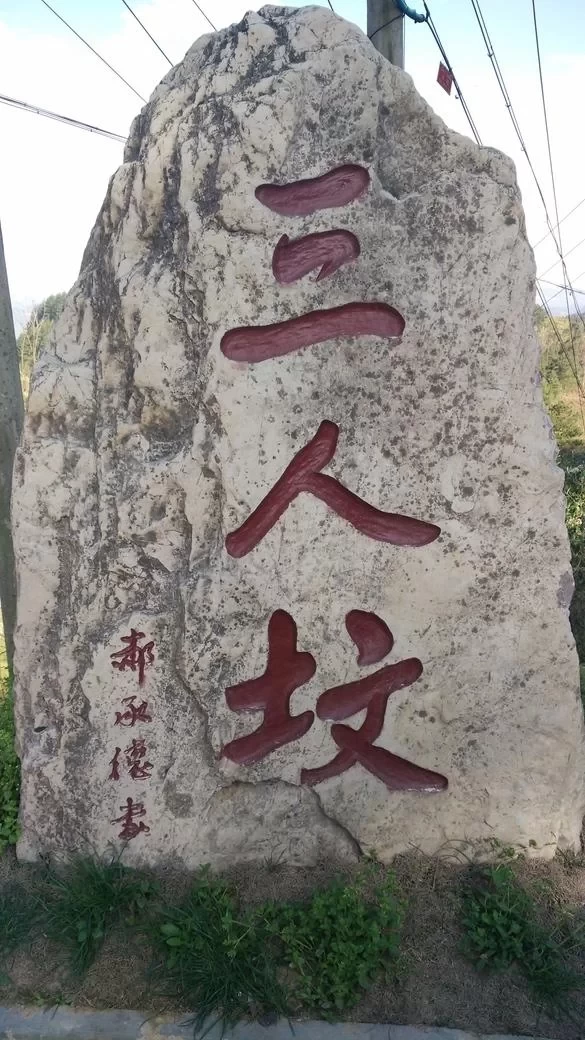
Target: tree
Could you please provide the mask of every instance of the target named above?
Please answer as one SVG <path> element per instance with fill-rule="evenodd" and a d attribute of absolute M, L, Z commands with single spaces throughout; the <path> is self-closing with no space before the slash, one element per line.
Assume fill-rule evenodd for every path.
<path fill-rule="evenodd" d="M 66 297 L 66 293 L 59 293 L 48 297 L 39 304 L 34 306 L 30 316 L 23 330 L 18 338 L 17 345 L 24 396 L 28 397 L 31 373 L 34 366 L 43 349 L 46 345 L 55 322 L 63 310 Z"/>

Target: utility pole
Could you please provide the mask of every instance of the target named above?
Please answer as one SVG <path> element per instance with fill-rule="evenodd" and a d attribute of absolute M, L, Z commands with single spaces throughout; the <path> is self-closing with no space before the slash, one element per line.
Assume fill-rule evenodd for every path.
<path fill-rule="evenodd" d="M 398 3 L 394 0 L 367 0 L 367 34 L 376 49 L 393 64 L 403 69 L 405 65 L 404 54 L 404 5 Z"/>
<path fill-rule="evenodd" d="M 16 448 L 19 442 L 24 418 L 24 410 L 17 351 L 1 229 L 0 225 L 0 371 L 2 375 L 0 382 L 0 596 L 3 624 L 9 669 L 12 669 L 16 615 L 16 580 L 10 516 L 13 466 Z"/>

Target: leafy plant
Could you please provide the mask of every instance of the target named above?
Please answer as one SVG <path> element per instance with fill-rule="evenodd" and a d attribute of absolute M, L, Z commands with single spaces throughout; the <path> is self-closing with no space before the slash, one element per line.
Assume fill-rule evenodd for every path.
<path fill-rule="evenodd" d="M 222 1023 L 222 1030 L 235 1025 L 238 1020 L 250 1014 L 257 1016 L 272 1012 L 286 1016 L 288 1008 L 285 988 L 279 983 L 273 952 L 270 948 L 267 930 L 261 916 L 255 913 L 240 914 L 233 892 L 229 886 L 203 869 L 199 874 L 184 905 L 178 908 L 167 908 L 158 927 L 157 938 L 164 951 L 164 973 L 174 992 L 190 1006 L 198 1009 L 194 1020 L 196 1032 L 200 1032 L 209 1016 Z"/>
<path fill-rule="evenodd" d="M 539 920 L 534 899 L 517 881 L 511 863 L 505 862 L 481 870 L 472 885 L 464 890 L 462 922 L 465 931 L 464 950 L 479 968 L 494 971 L 505 971 L 515 965 L 522 971 L 535 996 L 545 1004 L 565 1005 L 568 994 L 578 986 L 583 986 L 583 979 L 568 967 L 567 958 L 576 944 L 576 940 L 560 921 L 554 928 L 547 927 Z"/>
<path fill-rule="evenodd" d="M 382 969 L 388 970 L 397 960 L 400 927 L 403 915 L 403 906 L 396 894 L 394 878 L 388 873 L 372 883 L 376 870 L 375 865 L 352 884 L 336 883 L 324 891 L 316 893 L 308 904 L 268 904 L 263 913 L 273 935 L 277 936 L 283 945 L 285 958 L 295 977 L 294 997 L 304 1007 L 319 1011 L 326 1017 L 357 1004 L 363 989 L 369 988 Z"/>
<path fill-rule="evenodd" d="M 18 821 L 20 786 L 20 764 L 16 754 L 14 743 L 15 739 L 13 711 L 12 684 L 6 676 L 0 682 L 0 854 L 9 845 L 15 844 L 19 836 Z"/>
<path fill-rule="evenodd" d="M 134 925 L 156 894 L 156 887 L 137 873 L 122 866 L 118 859 L 108 862 L 80 858 L 73 861 L 60 871 L 49 870 L 41 899 L 41 921 L 47 937 L 69 949 L 72 973 L 83 975 L 95 959 L 102 945 L 108 929 L 120 924 Z"/>

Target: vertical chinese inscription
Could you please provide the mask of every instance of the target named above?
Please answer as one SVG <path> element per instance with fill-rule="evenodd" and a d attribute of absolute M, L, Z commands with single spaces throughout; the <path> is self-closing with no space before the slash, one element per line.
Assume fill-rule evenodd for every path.
<path fill-rule="evenodd" d="M 116 746 L 114 754 L 110 762 L 109 780 L 119 782 L 127 778 L 135 782 L 151 779 L 153 765 L 148 759 L 148 747 L 145 736 L 133 737 L 127 747 Z M 145 639 L 145 633 L 131 628 L 130 635 L 121 637 L 126 646 L 110 655 L 112 667 L 121 673 L 127 669 L 137 674 L 138 686 L 144 685 L 146 668 L 154 662 L 154 641 L 149 641 L 140 646 L 140 640 Z M 118 836 L 121 840 L 130 841 L 142 834 L 150 834 L 150 827 L 142 820 L 146 813 L 144 803 L 130 796 L 120 808 L 124 814 L 112 820 L 112 824 L 121 825 Z M 147 700 L 138 700 L 135 694 L 121 699 L 122 709 L 115 712 L 114 727 L 131 728 L 153 722 Z"/>
<path fill-rule="evenodd" d="M 339 750 L 329 762 L 312 769 L 301 769 L 301 783 L 315 785 L 359 765 L 384 783 L 389 790 L 407 790 L 432 793 L 447 789 L 447 778 L 375 745 L 383 730 L 388 699 L 395 692 L 415 684 L 424 670 L 419 658 L 409 658 L 381 668 L 363 678 L 324 690 L 317 699 L 317 718 L 334 722 L 329 733 Z M 254 550 L 300 493 L 311 493 L 361 533 L 370 538 L 398 546 L 420 547 L 432 543 L 440 534 L 440 528 L 423 520 L 380 510 L 361 499 L 338 480 L 321 472 L 334 456 L 340 430 L 336 422 L 326 418 L 311 441 L 299 450 L 272 488 L 243 523 L 226 537 L 225 546 L 231 557 L 240 558 Z M 291 615 L 277 609 L 269 620 L 267 665 L 263 675 L 228 688 L 225 692 L 228 707 L 235 712 L 263 711 L 263 721 L 257 729 L 224 745 L 221 755 L 239 764 L 251 764 L 307 733 L 315 719 L 311 710 L 294 717 L 290 711 L 290 699 L 295 690 L 313 677 L 316 667 L 312 654 L 296 651 L 297 628 Z M 316 310 L 269 325 L 232 328 L 224 334 L 219 348 L 227 359 L 256 364 L 344 336 L 374 335 L 390 340 L 402 335 L 405 325 L 403 316 L 387 303 L 358 301 L 323 310 Z M 254 193 L 263 206 L 285 216 L 307 216 L 319 210 L 347 205 L 363 196 L 370 186 L 369 172 L 357 164 L 346 164 L 317 177 L 286 184 L 263 184 Z M 352 232 L 340 228 L 307 234 L 296 240 L 282 234 L 273 252 L 272 271 L 276 280 L 285 286 L 315 270 L 319 282 L 360 256 L 360 241 Z M 346 616 L 346 630 L 358 649 L 358 667 L 380 663 L 392 650 L 394 639 L 386 621 L 371 612 L 353 608 Z M 365 717 L 358 729 L 338 724 L 365 710 Z"/>

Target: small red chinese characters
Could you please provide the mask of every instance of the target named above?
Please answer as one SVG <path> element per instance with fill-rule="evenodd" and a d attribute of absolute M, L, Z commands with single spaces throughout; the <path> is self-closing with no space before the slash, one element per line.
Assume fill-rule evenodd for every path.
<path fill-rule="evenodd" d="M 124 754 L 129 777 L 134 780 L 143 779 L 150 779 L 153 765 L 145 759 L 148 753 L 146 744 L 143 739 L 133 739 L 130 745 L 125 749 Z M 122 748 L 116 747 L 114 758 L 110 761 L 111 771 L 109 778 L 113 780 L 120 780 L 120 757 L 122 753 Z"/>
<path fill-rule="evenodd" d="M 140 686 L 144 684 L 146 666 L 154 662 L 154 641 L 150 641 L 140 648 L 139 640 L 145 638 L 145 633 L 132 629 L 130 636 L 122 637 L 121 641 L 129 645 L 110 655 L 112 662 L 112 666 L 120 671 L 130 668 L 134 672 L 138 671 L 138 682 Z"/>
<path fill-rule="evenodd" d="M 148 759 L 148 749 L 145 739 L 141 736 L 132 738 L 128 746 L 122 752 L 122 747 L 116 747 L 114 755 L 109 764 L 110 768 L 109 780 L 120 782 L 122 778 L 122 772 L 134 781 L 150 780 L 152 773 L 153 765 Z M 145 638 L 145 633 L 132 628 L 129 636 L 121 637 L 121 641 L 127 645 L 110 655 L 112 666 L 122 673 L 127 669 L 138 674 L 138 685 L 144 685 L 146 667 L 154 662 L 153 639 L 140 646 L 140 641 Z M 144 803 L 128 797 L 125 806 L 120 806 L 125 815 L 112 820 L 112 824 L 122 824 L 118 838 L 128 841 L 132 840 L 141 834 L 150 834 L 150 828 L 142 819 L 146 814 Z M 136 694 L 122 698 L 123 710 L 116 711 L 114 725 L 124 728 L 129 728 L 153 722 L 146 699 L 137 703 Z"/>
<path fill-rule="evenodd" d="M 128 706 L 122 712 L 116 711 L 115 725 L 127 727 L 133 727 L 140 722 L 151 722 L 152 718 L 148 713 L 148 701 L 143 701 L 137 705 L 135 704 L 136 698 L 134 695 L 122 699 L 122 703 Z"/>
<path fill-rule="evenodd" d="M 141 833 L 150 834 L 150 829 L 141 818 L 138 824 L 135 819 L 146 816 L 146 811 L 142 802 L 134 802 L 132 798 L 128 797 L 125 805 L 119 807 L 123 811 L 123 815 L 113 820 L 112 824 L 121 824 L 122 828 L 119 834 L 119 838 L 125 840 L 131 840 L 137 837 Z"/>
<path fill-rule="evenodd" d="M 374 744 L 382 732 L 388 698 L 394 692 L 416 682 L 423 670 L 421 662 L 414 657 L 384 667 L 360 680 L 325 690 L 317 700 L 317 714 L 320 719 L 345 720 L 366 708 L 366 717 L 358 730 L 338 725 L 331 726 L 331 735 L 340 750 L 330 762 L 316 768 L 301 770 L 301 783 L 312 785 L 339 775 L 357 763 L 381 780 L 389 790 L 407 790 L 431 793 L 443 790 L 449 785 L 447 779 L 442 775 L 414 764 Z M 249 735 L 233 740 L 222 748 L 222 756 L 240 764 L 250 764 L 260 760 L 274 750 L 303 736 L 313 724 L 314 714 L 310 710 L 297 716 L 290 715 L 290 698 L 295 689 L 307 682 L 315 674 L 315 661 L 311 654 L 298 652 L 296 648 L 296 626 L 289 614 L 279 609 L 272 616 L 269 623 L 267 668 L 261 677 L 243 682 L 226 690 L 227 705 L 234 711 L 264 711 L 264 717 L 261 725 Z M 393 637 L 385 622 L 374 614 L 355 610 L 346 615 L 346 628 L 359 650 L 358 664 L 378 663 L 392 649 Z"/>

